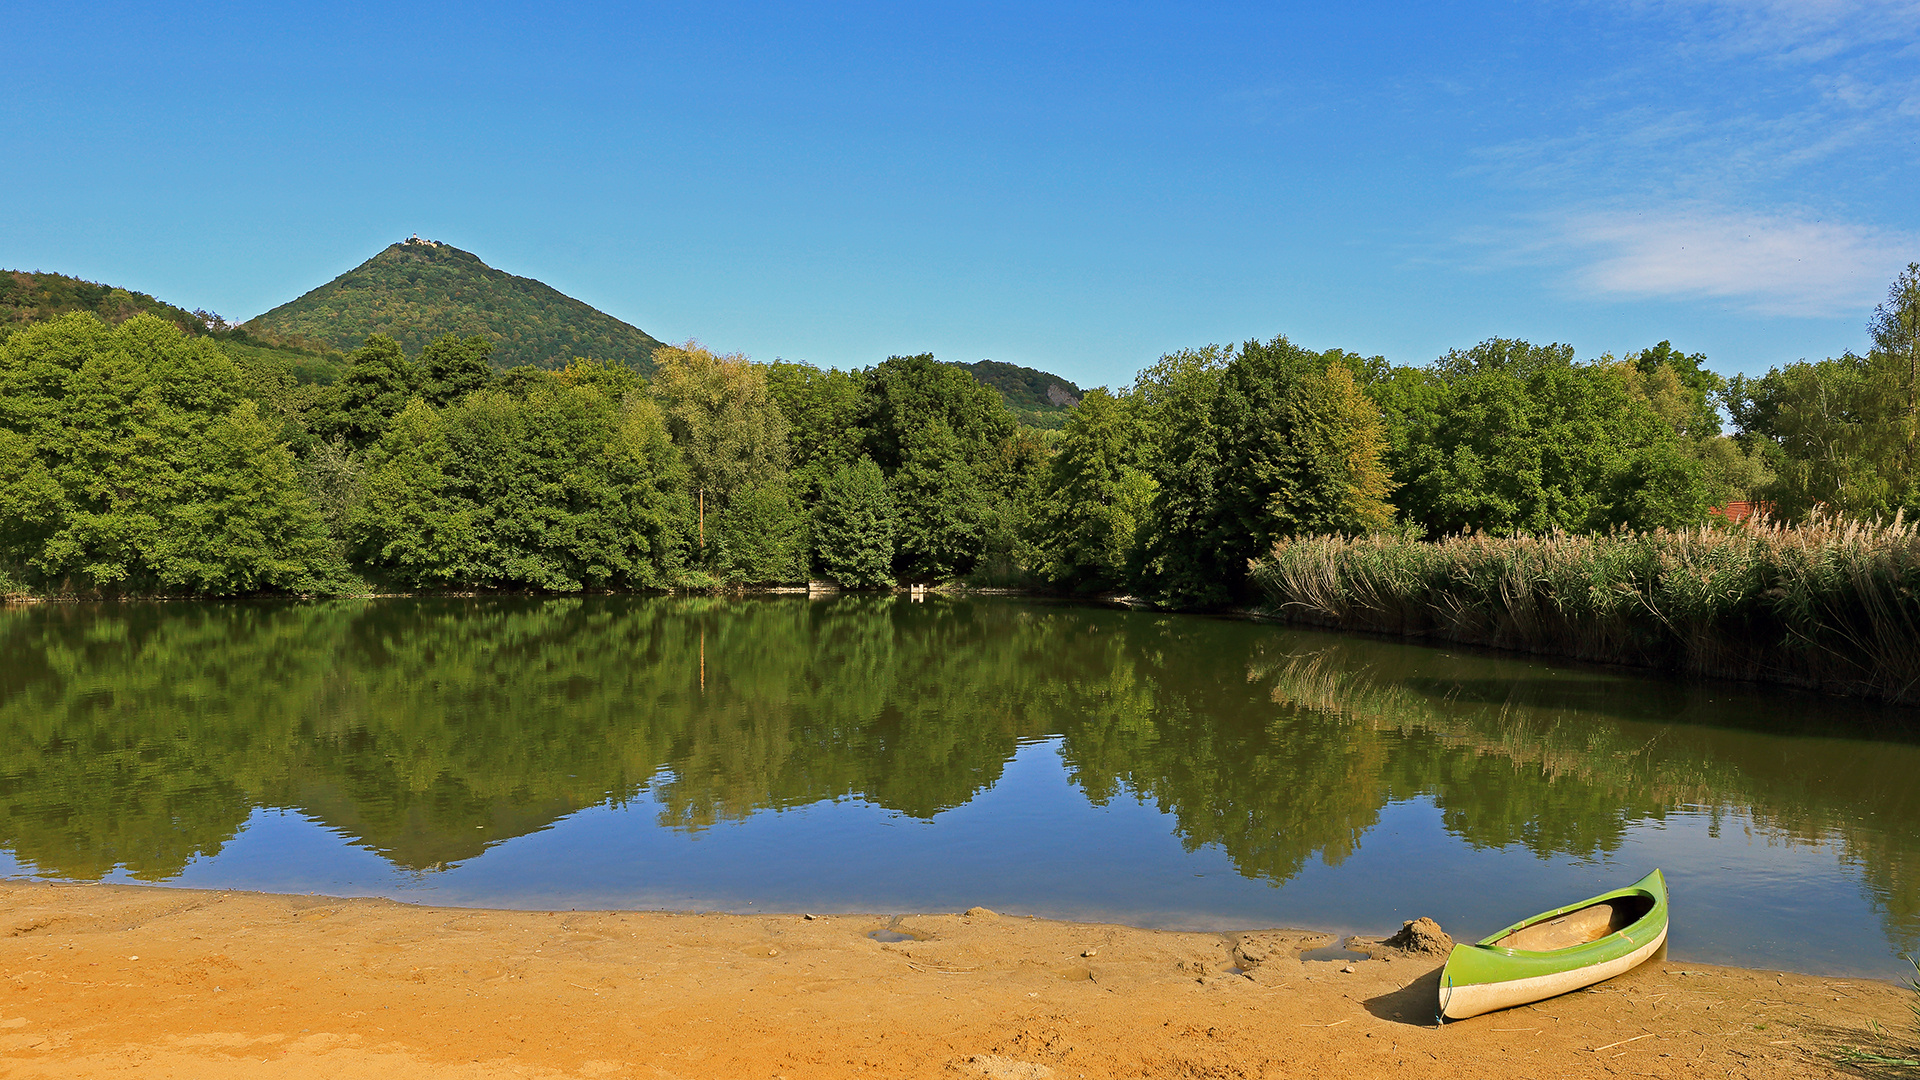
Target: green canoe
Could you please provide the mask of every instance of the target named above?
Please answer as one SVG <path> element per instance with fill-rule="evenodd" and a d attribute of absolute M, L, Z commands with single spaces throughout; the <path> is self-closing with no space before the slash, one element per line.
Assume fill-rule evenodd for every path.
<path fill-rule="evenodd" d="M 1461 1019 L 1558 995 L 1619 975 L 1651 957 L 1666 942 L 1669 920 L 1667 891 L 1661 871 L 1657 869 L 1633 885 L 1534 916 L 1470 945 L 1456 945 L 1442 971 L 1439 992 L 1440 1014 L 1447 1019 Z"/>

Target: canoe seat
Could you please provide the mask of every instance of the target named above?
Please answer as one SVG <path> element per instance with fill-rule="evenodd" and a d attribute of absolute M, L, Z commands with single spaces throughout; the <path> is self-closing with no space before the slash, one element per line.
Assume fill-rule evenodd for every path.
<path fill-rule="evenodd" d="M 1497 947 L 1529 951 L 1553 951 L 1596 941 L 1631 924 L 1647 914 L 1654 902 L 1650 896 L 1629 896 L 1598 903 L 1546 920 L 1530 924 L 1510 933 L 1493 943 Z"/>

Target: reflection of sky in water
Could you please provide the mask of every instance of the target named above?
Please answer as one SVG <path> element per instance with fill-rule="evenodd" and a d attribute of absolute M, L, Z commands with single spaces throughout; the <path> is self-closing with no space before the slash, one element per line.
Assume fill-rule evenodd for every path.
<path fill-rule="evenodd" d="M 362 895 L 456 905 L 903 912 L 971 907 L 1192 929 L 1289 925 L 1378 934 L 1428 914 L 1464 938 L 1664 868 L 1675 890 L 1674 952 L 1680 957 L 1829 972 L 1897 975 L 1899 951 L 1920 947 L 1920 759 L 1911 713 L 1781 691 L 1632 677 L 1619 672 L 1214 619 L 1009 600 L 894 602 L 886 597 L 739 600 L 606 597 L 553 601 L 518 598 L 282 604 L 46 605 L 0 612 L 0 848 L 0 873 Z"/>
<path fill-rule="evenodd" d="M 438 871 L 408 872 L 297 812 L 261 809 L 217 856 L 195 858 L 169 885 L 383 896 L 417 903 L 498 907 L 847 912 L 955 911 L 978 904 L 1008 913 L 1182 928 L 1293 926 L 1381 934 L 1418 915 L 1433 916 L 1459 938 L 1479 937 L 1527 914 L 1628 882 L 1656 865 L 1665 869 L 1674 898 L 1673 956 L 1680 959 L 1827 973 L 1893 976 L 1903 970 L 1856 875 L 1831 844 L 1784 839 L 1738 815 L 1683 811 L 1629 825 L 1621 848 L 1596 860 L 1560 855 L 1544 859 L 1521 848 L 1475 847 L 1444 831 L 1440 812 L 1427 796 L 1391 802 L 1340 866 L 1313 860 L 1282 886 L 1244 877 L 1217 845 L 1184 851 L 1171 816 L 1123 795 L 1096 807 L 1068 780 L 1057 739 L 1024 743 L 996 784 L 965 804 L 922 821 L 853 798 L 758 814 L 691 832 L 660 825 L 661 805 L 645 793 L 624 805 L 584 808 L 541 830 L 494 843 L 480 856 Z M 31 872 L 0 852 L 0 874 Z"/>

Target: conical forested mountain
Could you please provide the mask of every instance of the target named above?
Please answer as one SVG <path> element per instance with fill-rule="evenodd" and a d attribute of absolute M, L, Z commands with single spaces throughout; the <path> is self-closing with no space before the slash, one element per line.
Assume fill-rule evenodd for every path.
<path fill-rule="evenodd" d="M 485 335 L 495 340 L 492 361 L 503 368 L 524 364 L 556 368 L 577 357 L 624 362 L 644 371 L 650 370 L 652 352 L 663 344 L 647 333 L 533 279 L 512 275 L 485 265 L 477 256 L 446 244 L 417 238 L 391 245 L 366 262 L 330 282 L 245 323 L 248 331 L 284 340 L 309 342 L 339 349 L 352 349 L 374 332 L 394 337 L 412 354 L 443 334 Z"/>

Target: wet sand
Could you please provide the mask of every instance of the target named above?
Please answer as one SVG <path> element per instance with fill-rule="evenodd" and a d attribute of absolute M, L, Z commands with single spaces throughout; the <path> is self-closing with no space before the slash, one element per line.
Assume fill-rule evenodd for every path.
<path fill-rule="evenodd" d="M 27 1077 L 757 1078 L 930 1077 L 1046 1078 L 1143 1077 L 1796 1077 L 1834 1072 L 1840 1047 L 1871 1043 L 1870 1023 L 1903 1036 L 1912 1031 L 1906 991 L 1888 982 L 1799 976 L 1658 960 L 1607 984 L 1539 1004 L 1436 1028 L 1433 1019 L 1438 958 L 1382 951 L 1361 962 L 1301 962 L 1298 951 L 1330 940 L 1312 932 L 1176 933 L 979 914 L 891 917 L 515 911 L 427 908 L 377 900 L 0 881 L 0 1076 Z"/>

